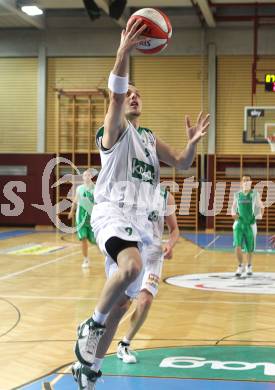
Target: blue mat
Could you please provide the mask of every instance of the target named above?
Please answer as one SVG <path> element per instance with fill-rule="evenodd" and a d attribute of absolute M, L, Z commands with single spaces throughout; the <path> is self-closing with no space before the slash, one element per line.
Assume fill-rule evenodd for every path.
<path fill-rule="evenodd" d="M 102 382 L 98 380 L 96 388 L 98 390 L 111 390 L 115 389 L 130 390 L 143 390 L 147 389 L 170 390 L 230 390 L 234 389 L 235 390 L 270 390 L 275 389 L 275 384 L 263 382 L 231 381 L 185 379 L 163 378 L 152 378 L 132 377 L 110 376 L 104 376 Z M 64 375 L 54 386 L 54 390 L 76 390 L 77 386 L 71 375 Z M 29 390 L 41 390 L 42 380 L 33 384 L 22 387 L 20 389 Z M 53 376 L 46 378 L 42 381 L 51 381 L 54 377 Z"/>
<path fill-rule="evenodd" d="M 215 233 L 217 234 L 201 233 L 185 233 L 181 236 L 191 241 L 195 244 L 202 248 L 206 248 L 210 250 L 233 250 L 233 237 L 231 233 L 226 234 L 222 233 L 221 234 Z M 256 251 L 271 252 L 275 252 L 275 250 L 272 250 L 270 246 L 269 241 L 270 236 L 264 235 L 257 235 L 256 247 Z"/>
<path fill-rule="evenodd" d="M 15 230 L 0 232 L 0 240 L 3 240 L 16 237 L 32 234 L 36 233 L 37 232 L 33 229 L 31 230 Z"/>

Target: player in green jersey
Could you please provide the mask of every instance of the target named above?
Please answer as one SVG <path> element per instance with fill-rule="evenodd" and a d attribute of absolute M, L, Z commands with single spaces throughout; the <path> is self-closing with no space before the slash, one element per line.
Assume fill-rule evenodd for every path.
<path fill-rule="evenodd" d="M 238 267 L 235 274 L 236 277 L 246 276 L 250 277 L 253 273 L 252 268 L 252 256 L 255 249 L 257 229 L 256 219 L 261 219 L 264 211 L 263 204 L 257 191 L 251 189 L 252 182 L 250 175 L 243 175 L 241 182 L 241 190 L 234 194 L 234 199 L 232 207 L 232 216 L 235 221 L 233 225 L 233 245 L 234 245 L 238 263 Z M 242 248 L 247 254 L 247 263 L 246 268 L 243 262 Z"/>
<path fill-rule="evenodd" d="M 90 222 L 91 214 L 94 203 L 94 184 L 92 180 L 92 176 L 90 170 L 85 170 L 82 176 L 83 178 L 83 184 L 79 185 L 76 190 L 76 194 L 74 198 L 68 218 L 71 219 L 73 218 L 75 213 L 75 219 L 77 231 L 77 235 L 82 244 L 82 248 L 83 260 L 82 267 L 87 268 L 91 265 L 88 256 L 88 242 L 95 244 L 95 239 L 94 234 L 92 230 Z"/>

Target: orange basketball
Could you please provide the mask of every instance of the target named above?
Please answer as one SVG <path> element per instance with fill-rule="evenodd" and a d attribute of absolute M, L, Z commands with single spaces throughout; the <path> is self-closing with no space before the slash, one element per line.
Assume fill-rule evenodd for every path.
<path fill-rule="evenodd" d="M 171 38 L 172 34 L 172 27 L 169 19 L 167 15 L 160 11 L 156 9 L 150 8 L 143 8 L 132 14 L 128 22 L 134 20 L 142 20 L 147 26 L 146 30 L 143 32 L 143 36 L 147 38 L 136 46 L 136 49 L 140 51 L 145 54 L 154 54 L 159 52 L 163 50 L 167 47 L 168 43 Z"/>

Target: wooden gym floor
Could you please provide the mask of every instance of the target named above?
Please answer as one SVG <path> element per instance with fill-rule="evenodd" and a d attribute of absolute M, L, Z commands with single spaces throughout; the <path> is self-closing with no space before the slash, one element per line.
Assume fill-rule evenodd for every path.
<path fill-rule="evenodd" d="M 76 328 L 80 321 L 89 316 L 93 309 L 105 280 L 103 257 L 95 245 L 90 248 L 91 267 L 88 271 L 81 268 L 82 257 L 79 244 L 74 236 L 63 236 L 54 232 L 40 232 L 7 228 L 0 231 L 0 363 L 1 370 L 0 381 L 0 390 L 6 390 L 18 388 L 74 361 L 73 347 L 76 336 Z M 260 294 L 245 294 L 182 288 L 161 281 L 159 293 L 154 303 L 148 319 L 133 343 L 133 348 L 137 350 L 150 348 L 203 345 L 224 345 L 275 346 L 274 295 Z M 181 238 L 175 250 L 173 259 L 164 262 L 163 279 L 180 274 L 192 274 L 234 272 L 236 264 L 234 254 L 229 252 L 205 250 L 185 238 Z M 255 269 L 264 272 L 275 272 L 274 254 L 256 254 L 255 259 Z M 109 352 L 115 351 L 117 340 L 123 336 L 128 325 L 133 306 L 123 320 Z M 48 254 L 35 254 L 40 251 L 38 244 L 42 244 Z M 18 255 L 21 250 L 31 254 Z"/>

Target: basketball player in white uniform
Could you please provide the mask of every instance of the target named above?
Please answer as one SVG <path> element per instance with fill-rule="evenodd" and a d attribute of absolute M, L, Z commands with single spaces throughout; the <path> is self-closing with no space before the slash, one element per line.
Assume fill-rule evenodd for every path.
<path fill-rule="evenodd" d="M 171 259 L 173 248 L 178 240 L 179 232 L 175 211 L 175 202 L 174 197 L 165 190 L 161 189 L 158 205 L 158 208 L 151 213 L 148 218 L 152 221 L 153 226 L 154 238 L 153 244 L 147 247 L 142 251 L 142 255 L 144 263 L 144 268 L 137 279 L 130 284 L 118 303 L 113 307 L 106 321 L 106 331 L 100 340 L 97 349 L 95 361 L 101 363 L 111 343 L 120 321 L 129 308 L 133 300 L 137 297 L 137 304 L 136 309 L 131 318 L 131 326 L 125 338 L 120 342 L 118 347 L 117 356 L 126 363 L 136 363 L 136 357 L 130 350 L 130 342 L 141 327 L 147 316 L 153 300 L 157 293 L 163 265 L 163 258 Z M 106 277 L 109 278 L 118 270 L 118 265 L 108 255 L 105 260 Z M 164 227 L 164 218 L 169 230 L 169 240 L 162 246 L 162 238 Z M 73 366 L 73 373 L 76 380 L 81 368 L 81 364 L 77 361 Z M 85 376 L 82 381 L 82 385 L 85 384 Z"/>
<path fill-rule="evenodd" d="M 153 211 L 149 217 L 152 221 L 153 224 L 154 238 L 153 244 L 147 247 L 145 253 L 145 262 L 144 273 L 138 295 L 136 308 L 131 317 L 131 325 L 127 332 L 125 337 L 119 342 L 117 352 L 117 357 L 125 363 L 136 363 L 136 357 L 130 350 L 130 343 L 145 321 L 153 301 L 157 294 L 163 266 L 163 259 L 172 259 L 172 251 L 179 237 L 179 231 L 175 212 L 169 213 L 167 211 L 167 205 L 175 209 L 175 200 L 173 196 L 165 190 L 161 190 L 161 197 L 163 203 L 161 213 L 154 212 Z M 162 246 L 162 238 L 164 227 L 164 218 L 169 230 L 169 240 Z"/>
<path fill-rule="evenodd" d="M 155 190 L 159 183 L 159 160 L 179 169 L 187 169 L 193 162 L 198 141 L 206 134 L 209 123 L 209 116 L 203 117 L 201 112 L 195 126 L 191 126 L 188 116 L 186 120 L 188 142 L 184 152 L 176 151 L 155 137 L 151 131 L 140 127 L 139 122 L 142 106 L 140 94 L 137 88 L 128 84 L 128 72 L 130 52 L 142 39 L 142 33 L 146 27 L 139 20 L 127 24 L 126 29 L 122 31 L 121 40 L 114 67 L 110 75 L 108 85 L 110 92 L 110 102 L 103 128 L 96 138 L 100 151 L 102 168 L 98 177 L 94 194 L 95 202 L 91 219 L 92 227 L 99 247 L 104 254 L 109 256 L 118 264 L 118 269 L 106 283 L 101 293 L 99 300 L 91 317 L 79 325 L 75 352 L 80 364 L 75 373 L 80 389 L 94 389 L 97 378 L 102 374 L 99 369 L 102 362 L 94 359 L 99 341 L 106 329 L 105 324 L 111 310 L 117 304 L 127 288 L 139 275 L 142 269 L 142 260 L 140 252 L 143 246 L 153 244 L 153 233 L 152 224 L 147 217 L 154 208 L 153 202 Z"/>

